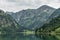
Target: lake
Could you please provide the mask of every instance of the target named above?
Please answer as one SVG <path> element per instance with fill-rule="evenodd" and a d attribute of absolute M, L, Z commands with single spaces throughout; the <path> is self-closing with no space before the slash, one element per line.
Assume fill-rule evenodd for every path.
<path fill-rule="evenodd" d="M 31 34 L 27 35 L 23 34 L 6 34 L 4 35 L 0 35 L 0 40 L 60 40 L 60 35 L 41 35 Z"/>

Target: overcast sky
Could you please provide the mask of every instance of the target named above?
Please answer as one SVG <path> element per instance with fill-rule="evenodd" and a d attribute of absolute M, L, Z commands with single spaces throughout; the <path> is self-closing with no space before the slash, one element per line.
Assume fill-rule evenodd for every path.
<path fill-rule="evenodd" d="M 39 7 L 43 5 L 48 5 L 55 8 L 59 8 L 60 6 L 60 0 L 0 0 L 0 9 L 5 10 L 3 11 L 15 12 L 25 9 L 29 9 L 27 8 L 31 9 L 34 9 Z"/>

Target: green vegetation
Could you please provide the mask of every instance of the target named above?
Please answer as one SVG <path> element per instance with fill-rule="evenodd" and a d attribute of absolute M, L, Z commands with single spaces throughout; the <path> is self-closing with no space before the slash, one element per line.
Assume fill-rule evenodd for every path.
<path fill-rule="evenodd" d="M 25 35 L 29 35 L 33 34 L 34 36 L 35 32 L 36 31 L 28 31 L 28 30 L 24 32 L 20 32 L 23 33 Z"/>
<path fill-rule="evenodd" d="M 4 11 L 0 10 L 0 34 L 13 33 L 17 31 L 18 28 L 19 30 L 20 26 L 10 15 L 5 13 Z"/>
<path fill-rule="evenodd" d="M 56 29 L 55 32 L 59 32 L 60 34 L 60 27 Z"/>
<path fill-rule="evenodd" d="M 46 33 L 51 34 L 49 33 L 55 34 L 56 33 L 60 33 L 60 10 L 58 10 L 53 13 L 55 13 L 54 16 L 56 17 L 52 17 L 51 21 L 50 22 L 46 22 L 43 26 L 37 29 L 36 32 L 42 33 Z M 57 16 L 58 13 L 59 16 Z"/>

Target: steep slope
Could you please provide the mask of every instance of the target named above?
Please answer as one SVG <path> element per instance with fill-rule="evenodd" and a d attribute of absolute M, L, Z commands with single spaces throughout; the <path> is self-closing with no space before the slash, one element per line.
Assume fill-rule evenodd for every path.
<path fill-rule="evenodd" d="M 17 32 L 17 30 L 21 27 L 22 28 L 22 26 L 19 25 L 10 15 L 5 13 L 4 11 L 0 10 L 0 33 L 8 33 Z M 21 32 L 23 30 L 21 29 L 20 29 Z"/>
<path fill-rule="evenodd" d="M 48 20 L 52 20 L 50 19 L 55 18 L 60 15 L 60 8 L 59 8 L 57 9 L 56 9 L 48 19 Z"/>
<path fill-rule="evenodd" d="M 24 10 L 11 14 L 12 17 L 20 24 L 22 25 L 20 26 L 23 26 L 28 29 L 33 30 L 34 30 L 40 26 L 41 26 L 46 22 L 49 17 L 55 10 L 54 8 L 53 8 L 45 5 L 37 9 L 30 9 Z"/>
<path fill-rule="evenodd" d="M 58 9 L 54 12 L 53 13 L 52 15 L 55 14 L 52 18 L 53 19 L 49 22 L 43 25 L 43 26 L 36 30 L 36 31 L 43 32 L 49 32 L 54 31 L 58 32 L 59 31 L 60 33 L 59 29 L 60 31 L 60 8 Z"/>

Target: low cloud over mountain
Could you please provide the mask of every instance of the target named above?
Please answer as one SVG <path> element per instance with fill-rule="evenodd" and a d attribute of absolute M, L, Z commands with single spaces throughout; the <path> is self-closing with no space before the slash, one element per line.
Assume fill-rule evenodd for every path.
<path fill-rule="evenodd" d="M 52 0 L 54 1 L 50 0 L 0 0 L 0 9 L 4 9 L 2 10 L 13 12 L 11 11 L 15 12 L 25 9 L 29 9 L 27 8 L 32 9 L 34 9 L 39 7 L 43 5 L 47 5 L 57 8 L 59 8 L 60 6 L 59 7 L 60 1 L 58 0 Z M 56 5 L 57 5 L 57 6 L 56 7 Z"/>

